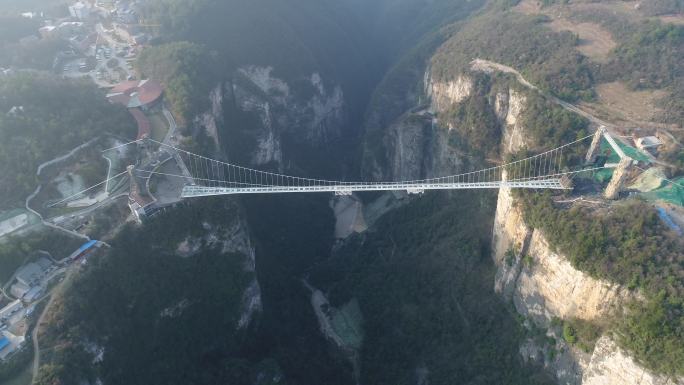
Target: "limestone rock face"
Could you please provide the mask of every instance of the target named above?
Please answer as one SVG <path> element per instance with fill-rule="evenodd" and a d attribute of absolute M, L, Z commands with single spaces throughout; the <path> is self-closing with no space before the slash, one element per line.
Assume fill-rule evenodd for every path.
<path fill-rule="evenodd" d="M 553 317 L 565 319 L 574 318 L 592 320 L 608 316 L 626 295 L 619 285 L 596 279 L 574 268 L 564 256 L 552 250 L 542 232 L 528 228 L 524 221 L 520 208 L 516 207 L 509 189 L 500 189 L 493 232 L 493 256 L 498 268 L 495 285 L 497 291 L 511 296 L 518 312 L 532 319 L 536 324 L 546 326 Z M 521 265 L 519 259 L 528 261 Z"/>
<path fill-rule="evenodd" d="M 674 379 L 656 375 L 650 372 L 634 361 L 628 354 L 618 347 L 616 343 L 608 336 L 603 336 L 597 342 L 590 362 L 588 366 L 584 371 L 582 385 L 663 385 L 673 385 L 684 384 L 684 378 Z"/>
<path fill-rule="evenodd" d="M 535 320 L 537 324 L 542 324 L 556 317 L 563 319 L 577 318 L 587 320 L 594 320 L 608 316 L 619 303 L 623 297 L 620 286 L 603 281 L 595 279 L 580 271 L 575 269 L 565 257 L 552 251 L 542 233 L 534 230 L 527 253 L 531 258 L 531 265 L 523 268 L 517 282 L 513 297 L 516 308 L 520 313 Z"/>
<path fill-rule="evenodd" d="M 317 72 L 306 78 L 285 80 L 275 76 L 271 67 L 248 66 L 236 70 L 230 89 L 232 98 L 231 103 L 241 112 L 256 118 L 258 127 L 239 127 L 234 129 L 243 130 L 246 135 L 254 137 L 256 145 L 252 152 L 251 164 L 260 165 L 272 162 L 280 163 L 284 162 L 282 144 L 283 136 L 287 136 L 291 141 L 314 146 L 326 144 L 340 137 L 347 118 L 344 93 L 339 85 L 327 84 Z"/>
<path fill-rule="evenodd" d="M 220 149 L 220 145 L 218 132 L 218 128 L 223 122 L 223 109 L 224 87 L 224 83 L 222 82 L 215 86 L 210 93 L 209 98 L 211 102 L 211 109 L 201 114 L 195 118 L 195 125 L 203 128 L 208 136 L 213 139 L 216 149 Z"/>
<path fill-rule="evenodd" d="M 463 101 L 472 94 L 474 86 L 473 80 L 469 77 L 465 75 L 460 75 L 454 80 L 443 82 L 430 82 L 426 88 L 428 94 L 431 98 L 434 111 L 444 111 L 450 107 Z"/>
<path fill-rule="evenodd" d="M 393 180 L 412 180 L 447 175 L 454 172 L 461 164 L 461 159 L 449 144 L 448 131 L 436 125 L 429 115 L 409 114 L 403 116 L 388 128 L 387 143 L 388 154 L 387 158 L 391 161 L 389 178 Z"/>
<path fill-rule="evenodd" d="M 506 115 L 505 118 L 505 125 L 503 125 L 503 141 L 504 151 L 510 153 L 518 152 L 526 145 L 524 128 L 522 122 L 522 115 L 524 111 L 527 100 L 525 96 L 522 93 L 511 88 L 509 91 Z"/>

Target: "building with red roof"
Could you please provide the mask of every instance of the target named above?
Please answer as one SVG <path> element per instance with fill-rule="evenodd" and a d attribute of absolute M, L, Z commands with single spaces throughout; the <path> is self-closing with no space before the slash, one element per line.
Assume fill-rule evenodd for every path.
<path fill-rule="evenodd" d="M 139 81 L 126 81 L 118 84 L 112 88 L 107 96 L 111 102 L 124 105 L 129 108 L 138 108 L 147 109 L 151 107 L 160 100 L 163 92 L 163 88 L 160 83 L 150 80 L 143 80 Z"/>
<path fill-rule="evenodd" d="M 129 108 L 129 111 L 136 121 L 138 128 L 138 133 L 137 140 L 149 137 L 151 132 L 151 127 L 150 122 L 147 116 L 138 108 Z"/>

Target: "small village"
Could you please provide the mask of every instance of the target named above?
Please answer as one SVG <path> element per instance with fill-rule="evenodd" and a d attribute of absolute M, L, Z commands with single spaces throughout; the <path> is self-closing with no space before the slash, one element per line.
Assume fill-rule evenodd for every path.
<path fill-rule="evenodd" d="M 117 138 L 102 138 L 84 144 L 70 153 L 40 165 L 38 176 L 45 168 L 56 175 L 48 185 L 61 193 L 60 197 L 36 194 L 27 198 L 25 209 L 16 209 L 0 213 L 0 242 L 15 236 L 54 231 L 70 238 L 70 243 L 81 244 L 69 255 L 52 255 L 47 251 L 36 249 L 21 257 L 26 261 L 14 271 L 9 279 L 0 283 L 0 363 L 8 362 L 29 344 L 37 345 L 37 329 L 51 293 L 74 272 L 107 247 L 106 242 L 88 238 L 88 229 L 100 219 L 115 211 L 120 221 L 140 222 L 178 203 L 184 179 L 166 178 L 155 170 L 161 169 L 168 173 L 180 173 L 185 167 L 180 158 L 166 151 L 160 146 L 153 147 L 139 143 L 132 161 L 131 150 Z M 148 24 L 141 18 L 136 1 L 99 1 L 77 1 L 68 5 L 68 16 L 60 19 L 45 18 L 41 12 L 24 12 L 21 17 L 40 20 L 42 26 L 34 33 L 22 39 L 21 44 L 30 44 L 41 39 L 66 42 L 67 49 L 57 53 L 51 66 L 52 72 L 65 78 L 87 79 L 101 89 L 111 103 L 126 108 L 137 126 L 137 141 L 149 138 L 166 145 L 178 145 L 176 120 L 163 101 L 164 86 L 155 80 L 141 79 L 134 68 L 134 62 L 146 44 L 154 39 L 157 26 Z M 102 178 L 118 175 L 100 189 L 83 194 L 75 193 L 83 188 L 76 164 L 93 161 L 107 163 L 107 173 Z M 89 147 L 104 149 L 99 160 L 84 158 Z M 0 68 L 0 76 L 23 70 L 19 68 Z M 7 114 L 23 113 L 23 106 L 14 106 Z M 148 171 L 142 177 L 135 169 Z M 124 207 L 128 214 L 121 213 Z"/>
<path fill-rule="evenodd" d="M 22 348 L 26 342 L 29 329 L 29 317 L 33 314 L 36 307 L 48 294 L 50 289 L 63 280 L 68 270 L 86 264 L 89 256 L 95 255 L 104 244 L 96 240 L 92 240 L 83 244 L 64 260 L 60 261 L 54 260 L 50 254 L 42 251 L 37 251 L 35 260 L 20 267 L 2 289 L 5 299 L 1 303 L 7 303 L 0 310 L 0 361 L 5 361 L 11 358 L 13 353 Z"/>

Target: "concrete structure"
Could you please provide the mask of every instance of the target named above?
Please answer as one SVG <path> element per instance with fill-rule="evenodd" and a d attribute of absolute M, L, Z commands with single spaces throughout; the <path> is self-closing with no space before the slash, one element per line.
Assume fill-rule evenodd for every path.
<path fill-rule="evenodd" d="M 44 292 L 44 288 L 41 286 L 34 286 L 23 296 L 22 301 L 29 303 L 33 302 L 40 298 L 41 296 Z"/>
<path fill-rule="evenodd" d="M 10 343 L 9 339 L 4 336 L 0 336 L 0 351 L 4 350 L 6 347 L 10 345 Z"/>
<path fill-rule="evenodd" d="M 607 167 L 616 168 L 609 183 L 604 192 L 604 197 L 611 200 L 618 199 L 619 195 L 628 176 L 632 165 L 635 161 L 631 157 L 627 156 L 619 145 L 608 131 L 605 126 L 601 126 L 595 133 L 589 150 L 586 155 L 586 159 L 587 163 L 595 163 L 600 147 L 600 140 L 605 139 L 609 144 L 613 150 L 620 158 L 620 162 L 617 164 L 605 165 Z M 656 140 L 658 139 L 654 137 L 648 137 Z M 650 138 L 647 143 L 652 143 Z M 639 145 L 639 139 L 636 144 Z"/>
<path fill-rule="evenodd" d="M 631 158 L 627 157 L 621 160 L 614 172 L 611 180 L 605 190 L 604 195 L 606 199 L 614 200 L 619 198 L 619 195 L 628 176 L 632 165 L 634 161 Z"/>
<path fill-rule="evenodd" d="M 42 287 L 42 281 L 49 272 L 53 264 L 51 261 L 44 257 L 40 257 L 35 262 L 31 262 L 21 267 L 15 274 L 16 282 L 10 287 L 10 292 L 15 298 L 26 300 L 26 296 L 30 294 L 33 298 L 40 294 L 40 290 L 35 290 L 34 287 Z"/>
<path fill-rule="evenodd" d="M 83 22 L 62 22 L 56 27 L 56 31 L 58 35 L 65 38 L 69 38 L 77 34 L 81 34 L 85 33 L 85 28 Z"/>
<path fill-rule="evenodd" d="M 129 208 L 139 224 L 141 223 L 143 218 L 147 217 L 146 209 L 154 203 L 153 199 L 141 193 L 140 185 L 134 172 L 136 167 L 132 166 L 128 166 L 128 171 L 130 179 Z"/>
<path fill-rule="evenodd" d="M 0 237 L 13 232 L 28 224 L 29 216 L 25 213 L 21 213 L 10 218 L 0 221 Z"/>
<path fill-rule="evenodd" d="M 38 29 L 39 32 L 42 38 L 49 38 L 57 35 L 57 27 L 55 26 L 45 26 Z"/>
<path fill-rule="evenodd" d="M 20 299 L 24 297 L 24 296 L 31 288 L 31 287 L 22 283 L 18 282 L 12 285 L 10 289 L 10 294 L 16 298 Z"/>
<path fill-rule="evenodd" d="M 129 108 L 141 108 L 145 110 L 151 107 L 160 100 L 163 92 L 163 87 L 157 82 L 149 80 L 143 80 L 139 81 L 128 81 L 120 83 L 113 88 L 107 96 L 111 102 L 123 105 Z"/>
<path fill-rule="evenodd" d="M 91 252 L 95 249 L 101 247 L 101 243 L 96 240 L 92 240 L 87 242 L 81 246 L 71 254 L 68 258 L 68 260 L 73 261 L 85 256 Z"/>
<path fill-rule="evenodd" d="M 595 133 L 585 159 L 587 163 L 595 163 L 600 147 L 601 140 L 603 139 L 603 135 L 605 131 L 605 127 L 600 127 Z"/>
<path fill-rule="evenodd" d="M 12 316 L 24 308 L 20 300 L 15 300 L 0 310 L 0 325 L 4 324 Z"/>
<path fill-rule="evenodd" d="M 0 334 L 0 360 L 3 361 L 7 359 L 12 353 L 19 349 L 23 346 L 25 341 L 25 337 L 21 336 L 17 336 L 13 334 L 3 330 Z"/>
<path fill-rule="evenodd" d="M 644 151 L 652 150 L 656 150 L 660 146 L 663 144 L 661 140 L 654 136 L 649 136 L 645 137 L 639 138 L 635 140 L 636 146 L 640 149 Z"/>
<path fill-rule="evenodd" d="M 29 263 L 20 268 L 16 273 L 15 277 L 17 281 L 25 285 L 32 286 L 36 284 L 44 277 L 48 270 L 52 265 L 51 261 L 44 257 L 40 257 L 34 262 Z"/>

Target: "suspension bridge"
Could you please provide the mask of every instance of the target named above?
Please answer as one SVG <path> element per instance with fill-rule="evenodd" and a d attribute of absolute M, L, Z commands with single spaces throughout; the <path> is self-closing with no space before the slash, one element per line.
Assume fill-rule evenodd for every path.
<path fill-rule="evenodd" d="M 425 179 L 400 181 L 343 181 L 307 178 L 259 170 L 213 159 L 176 147 L 149 139 L 147 141 L 154 143 L 173 155 L 181 166 L 182 174 L 172 174 L 140 169 L 136 170 L 137 174 L 146 178 L 155 175 L 170 177 L 183 178 L 187 181 L 181 193 L 181 198 L 190 198 L 222 195 L 247 194 L 332 192 L 338 195 L 350 195 L 354 192 L 367 191 L 393 191 L 404 190 L 411 194 L 422 193 L 429 190 L 480 189 L 498 189 L 503 187 L 521 189 L 570 189 L 566 176 L 580 172 L 600 169 L 605 167 L 576 170 L 569 169 L 567 163 L 571 155 L 578 153 L 576 148 L 594 135 L 589 135 L 574 141 L 542 153 L 501 165 L 468 172 Z"/>
<path fill-rule="evenodd" d="M 109 151 L 133 144 L 146 143 L 158 147 L 158 155 L 164 153 L 174 159 L 180 171 L 176 173 L 161 172 L 156 168 L 128 166 L 128 169 L 86 189 L 49 205 L 55 207 L 87 195 L 90 191 L 106 186 L 116 179 L 127 176 L 148 179 L 154 176 L 182 179 L 184 184 L 179 198 L 192 198 L 222 195 L 331 192 L 337 195 L 350 195 L 355 192 L 370 191 L 405 191 L 412 195 L 431 190 L 484 189 L 512 188 L 517 189 L 544 189 L 563 190 L 572 188 L 570 180 L 575 174 L 596 171 L 603 169 L 624 167 L 632 161 L 626 156 L 605 128 L 601 128 L 594 133 L 544 152 L 500 165 L 462 173 L 423 179 L 399 181 L 341 181 L 300 177 L 254 169 L 214 159 L 174 146 L 147 138 L 132 141 L 103 151 Z M 599 142 L 603 137 L 620 156 L 622 162 L 614 164 L 594 165 Z M 139 194 L 140 187 L 133 180 L 131 184 Z M 584 146 L 593 137 L 588 152 Z"/>

